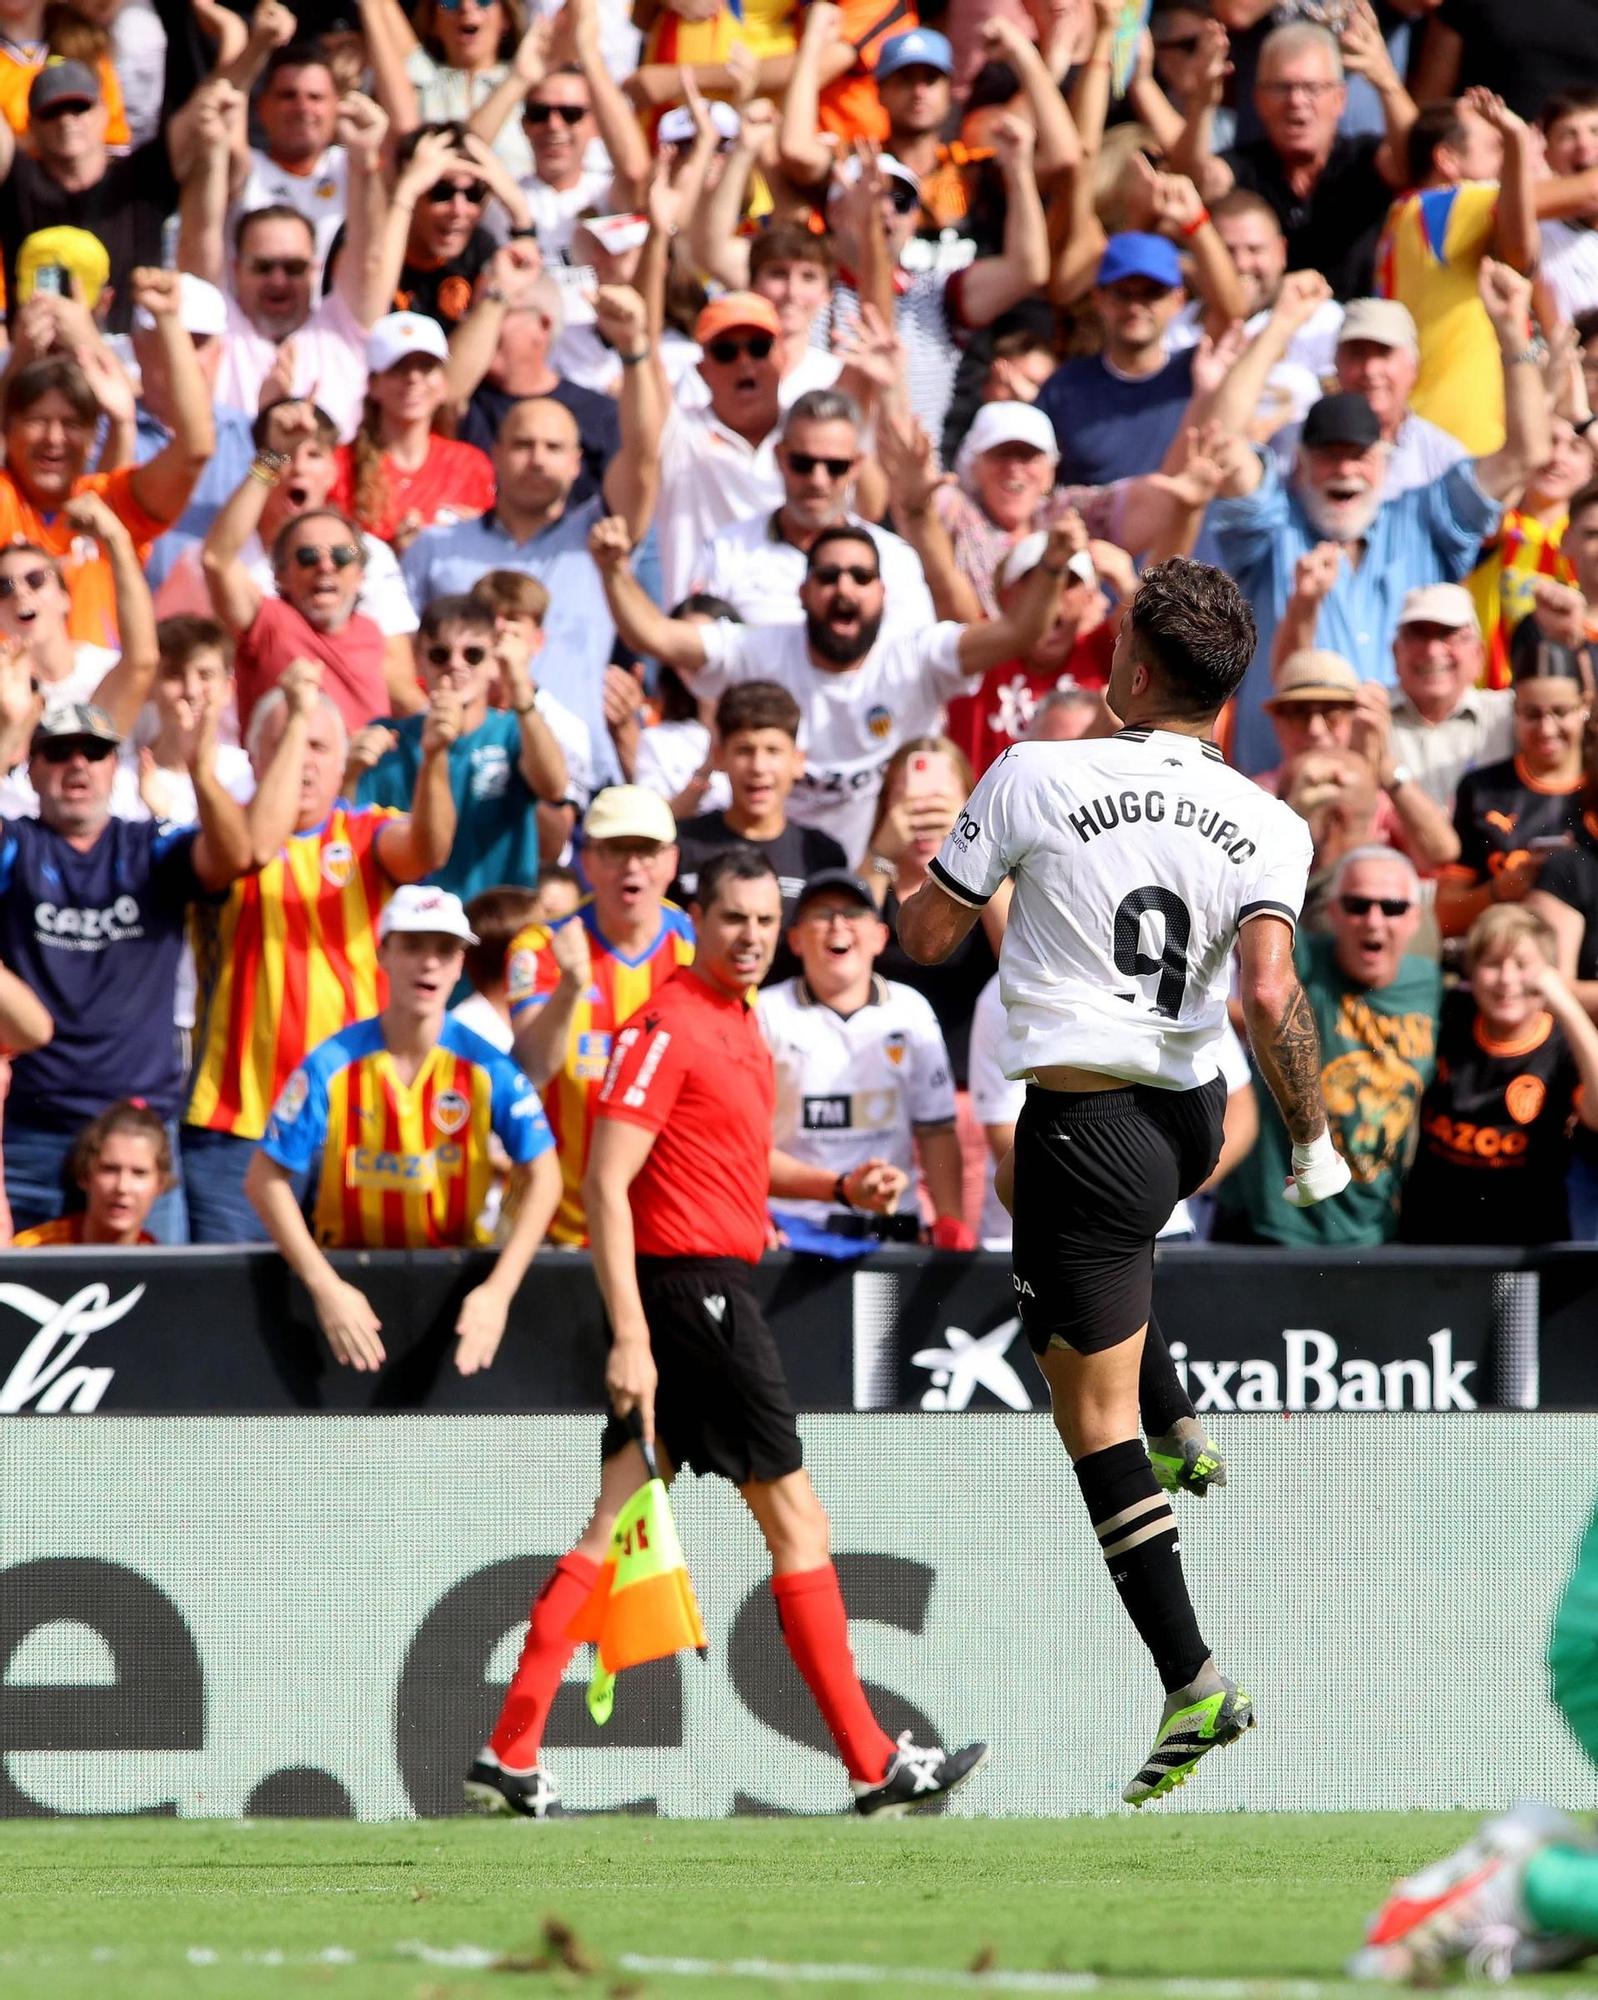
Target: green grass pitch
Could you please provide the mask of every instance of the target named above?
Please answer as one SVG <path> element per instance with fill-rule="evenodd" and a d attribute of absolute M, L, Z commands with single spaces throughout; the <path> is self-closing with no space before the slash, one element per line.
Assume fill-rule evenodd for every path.
<path fill-rule="evenodd" d="M 935 1819 L 884 1824 L 812 1820 L 349 1823 L 345 1822 L 49 1821 L 0 1823 L 0 1994 L 7 2000 L 327 1997 L 331 2000 L 480 2000 L 521 1991 L 639 2000 L 780 2000 L 780 1996 L 1075 1992 L 1121 2000 L 1318 2000 L 1373 1990 L 1343 1985 L 1339 1968 L 1392 1878 L 1458 1843 L 1475 1823 L 1466 1815 L 1160 1816 L 1152 1809 L 1137 1817 L 1052 1822 Z M 1591 1970 L 1514 1989 L 1598 1995 L 1598 1959 Z"/>

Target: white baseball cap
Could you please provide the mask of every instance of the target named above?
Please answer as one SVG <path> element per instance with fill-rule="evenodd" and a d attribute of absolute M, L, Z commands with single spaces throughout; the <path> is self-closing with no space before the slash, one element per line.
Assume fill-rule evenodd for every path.
<path fill-rule="evenodd" d="M 657 128 L 657 141 L 662 144 L 692 145 L 697 135 L 697 125 L 692 111 L 685 106 L 676 106 L 663 113 Z M 733 105 L 721 100 L 710 100 L 706 107 L 711 123 L 721 139 L 727 142 L 735 140 L 741 129 L 741 119 Z"/>
<path fill-rule="evenodd" d="M 1025 444 L 1044 454 L 1052 466 L 1058 464 L 1059 450 L 1054 427 L 1047 416 L 1033 404 L 1016 400 L 988 402 L 980 407 L 958 450 L 954 468 L 958 477 L 964 482 L 974 461 L 988 451 L 1009 443 Z"/>
<path fill-rule="evenodd" d="M 469 945 L 480 941 L 472 929 L 460 898 L 450 892 L 422 884 L 409 884 L 398 887 L 379 917 L 378 934 L 380 941 L 397 932 L 447 936 Z"/>
<path fill-rule="evenodd" d="M 389 314 L 375 323 L 369 332 L 366 357 L 369 373 L 381 374 L 411 355 L 422 354 L 446 363 L 449 357 L 448 342 L 441 325 L 432 318 L 411 311 Z"/>
<path fill-rule="evenodd" d="M 1049 540 L 1047 532 L 1039 531 L 1025 537 L 1011 548 L 998 569 L 996 580 L 999 587 L 1007 588 L 1035 569 L 1042 560 Z M 1068 574 L 1089 585 L 1096 581 L 1096 571 L 1090 553 L 1083 548 L 1069 558 L 1065 568 Z"/>
<path fill-rule="evenodd" d="M 1399 628 L 1415 624 L 1433 624 L 1456 630 L 1469 629 L 1479 634 L 1480 626 L 1475 604 L 1468 590 L 1457 584 L 1442 583 L 1417 587 L 1409 591 L 1403 600 L 1398 621 Z"/>
<path fill-rule="evenodd" d="M 1360 339 L 1418 355 L 1418 335 L 1413 316 L 1401 302 L 1393 299 L 1362 298 L 1351 301 L 1345 308 L 1337 345 Z"/>
<path fill-rule="evenodd" d="M 227 314 L 224 296 L 215 285 L 188 272 L 179 273 L 179 317 L 184 330 L 194 337 L 220 337 L 227 331 Z M 134 309 L 133 324 L 135 331 L 147 333 L 155 328 L 155 319 L 143 306 Z"/>

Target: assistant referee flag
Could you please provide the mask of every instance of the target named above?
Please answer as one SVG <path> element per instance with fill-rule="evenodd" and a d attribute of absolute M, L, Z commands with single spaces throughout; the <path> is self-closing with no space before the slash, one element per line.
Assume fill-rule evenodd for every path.
<path fill-rule="evenodd" d="M 598 1651 L 586 1702 L 595 1723 L 604 1724 L 613 1710 L 615 1677 L 619 1672 L 691 1646 L 703 1652 L 708 1644 L 662 1480 L 651 1477 L 621 1509 L 614 1526 L 610 1546 L 593 1591 L 567 1630 L 571 1640 L 594 1642 Z"/>

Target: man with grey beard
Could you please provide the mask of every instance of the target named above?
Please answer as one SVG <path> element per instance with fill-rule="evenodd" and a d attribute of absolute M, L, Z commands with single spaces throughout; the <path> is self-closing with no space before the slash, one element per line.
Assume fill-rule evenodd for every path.
<path fill-rule="evenodd" d="M 1432 484 L 1384 498 L 1388 445 L 1368 399 L 1343 391 L 1320 399 L 1307 414 L 1290 481 L 1284 481 L 1273 462 L 1233 435 L 1220 446 L 1221 482 L 1208 518 L 1224 561 L 1255 608 L 1260 648 L 1237 699 L 1233 757 L 1245 773 L 1266 768 L 1277 755 L 1263 703 L 1269 694 L 1273 637 L 1288 603 L 1298 562 L 1320 544 L 1335 543 L 1341 552 L 1337 575 L 1322 601 L 1312 642 L 1350 659 L 1362 679 L 1393 685 L 1392 647 L 1406 593 L 1423 585 L 1461 581 L 1476 563 L 1481 542 L 1495 531 L 1503 507 L 1518 500 L 1529 474 L 1551 451 L 1548 403 L 1531 339 L 1530 282 L 1507 266 L 1487 259 L 1481 267 L 1480 292 L 1498 338 L 1505 383 L 1506 439 L 1499 452 L 1455 466 Z"/>

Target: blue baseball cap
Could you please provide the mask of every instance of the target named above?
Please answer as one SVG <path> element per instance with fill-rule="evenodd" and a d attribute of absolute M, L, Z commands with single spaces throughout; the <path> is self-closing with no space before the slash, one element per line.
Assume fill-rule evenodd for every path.
<path fill-rule="evenodd" d="M 884 42 L 874 74 L 879 83 L 909 65 L 931 67 L 946 76 L 952 75 L 955 66 L 952 47 L 948 38 L 938 31 L 919 27 L 895 36 Z"/>
<path fill-rule="evenodd" d="M 1095 283 L 1100 286 L 1111 285 L 1127 278 L 1142 277 L 1173 290 L 1183 283 L 1180 261 L 1175 247 L 1165 238 L 1148 233 L 1127 232 L 1111 236 L 1099 267 Z"/>

